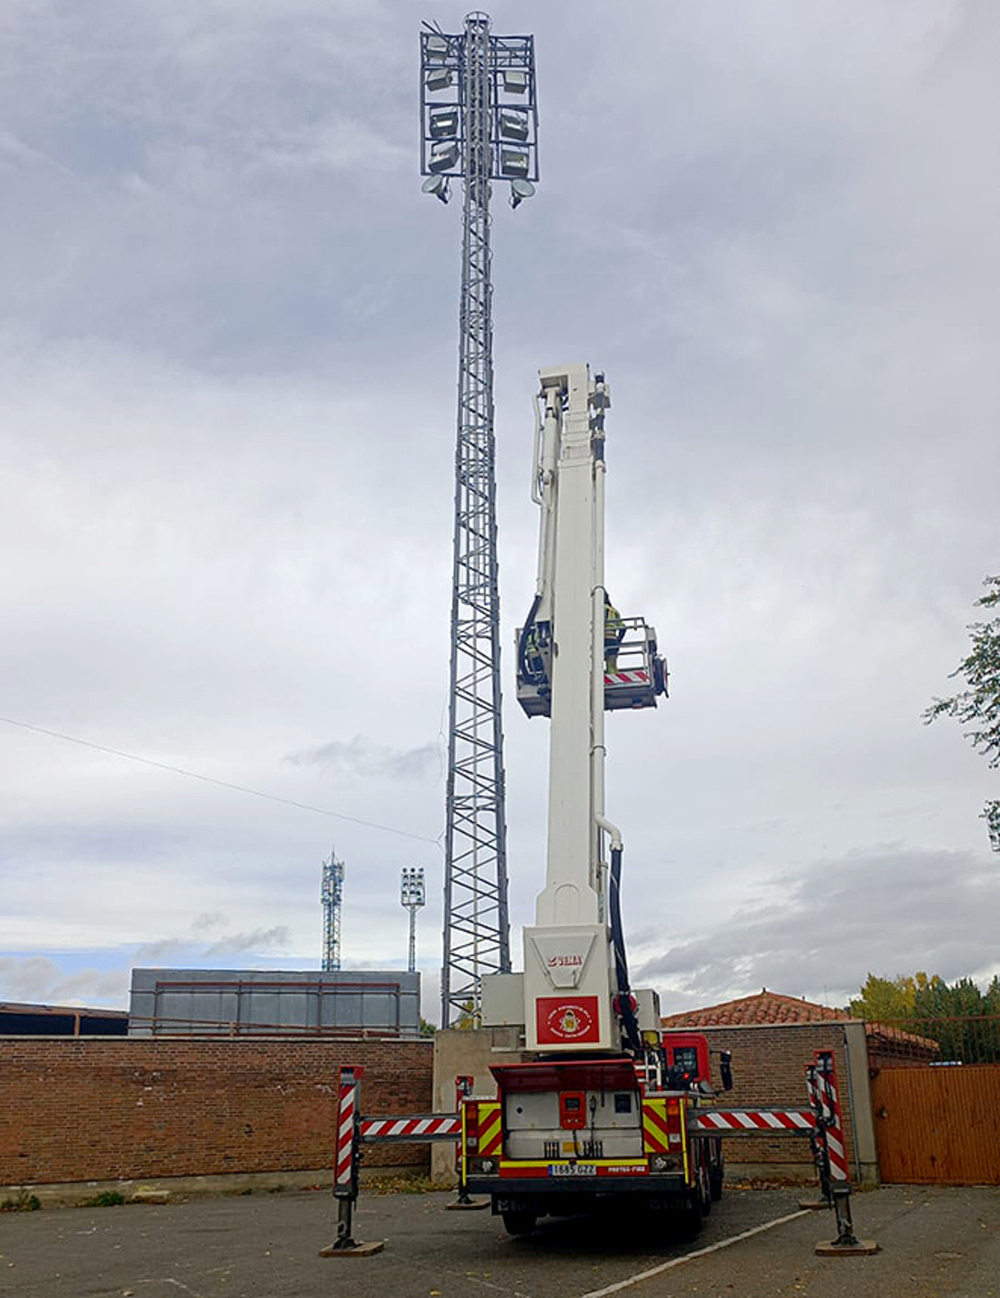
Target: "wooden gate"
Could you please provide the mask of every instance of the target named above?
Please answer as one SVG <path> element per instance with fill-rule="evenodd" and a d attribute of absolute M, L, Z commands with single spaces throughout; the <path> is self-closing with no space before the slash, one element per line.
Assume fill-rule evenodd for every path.
<path fill-rule="evenodd" d="M 1000 1067 L 996 1064 L 880 1067 L 871 1083 L 880 1176 L 884 1183 L 930 1183 L 943 1185 L 1000 1184 Z"/>

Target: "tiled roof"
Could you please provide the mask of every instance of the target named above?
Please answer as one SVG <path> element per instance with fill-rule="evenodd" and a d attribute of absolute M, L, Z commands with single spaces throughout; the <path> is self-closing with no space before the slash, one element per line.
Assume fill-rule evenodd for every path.
<path fill-rule="evenodd" d="M 701 1009 L 682 1012 L 664 1017 L 661 1021 L 664 1028 L 691 1028 L 726 1025 L 736 1026 L 841 1021 L 850 1020 L 854 1017 L 845 1010 L 824 1006 L 795 997 L 788 996 L 762 989 L 760 993 Z"/>
<path fill-rule="evenodd" d="M 887 1050 L 893 1047 L 904 1047 L 928 1057 L 940 1053 L 941 1047 L 937 1040 L 904 1030 L 893 1024 L 873 1022 L 866 1024 L 866 1035 L 870 1051 Z M 928 1022 L 927 1027 L 933 1026 Z"/>

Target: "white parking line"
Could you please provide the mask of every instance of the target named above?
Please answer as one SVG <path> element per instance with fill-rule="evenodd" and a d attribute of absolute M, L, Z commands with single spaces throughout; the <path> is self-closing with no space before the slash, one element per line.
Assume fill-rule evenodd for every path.
<path fill-rule="evenodd" d="M 797 1211 L 748 1230 L 729 1238 L 670 1260 L 620 1281 L 597 1290 L 589 1291 L 579 1298 L 603 1298 L 697 1258 L 710 1254 L 803 1216 L 810 1215 L 811 1209 Z"/>

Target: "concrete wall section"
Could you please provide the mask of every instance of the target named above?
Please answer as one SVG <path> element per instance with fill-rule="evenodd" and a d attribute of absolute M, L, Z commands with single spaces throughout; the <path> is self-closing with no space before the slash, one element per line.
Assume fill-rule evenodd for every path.
<path fill-rule="evenodd" d="M 439 1030 L 434 1037 L 433 1086 L 434 1112 L 445 1113 L 455 1112 L 455 1078 L 459 1075 L 471 1075 L 473 1079 L 473 1096 L 480 1098 L 496 1097 L 496 1083 L 489 1070 L 491 1063 L 516 1062 L 532 1057 L 519 1049 L 520 1027 L 497 1027 L 474 1030 L 450 1029 Z M 431 1162 L 434 1180 L 455 1181 L 455 1158 L 453 1145 L 438 1144 L 432 1147 Z"/>
<path fill-rule="evenodd" d="M 860 1181 L 876 1185 L 879 1180 L 878 1158 L 871 1088 L 871 1074 L 865 1023 L 843 1023 L 846 1073 L 841 1086 L 843 1107 L 849 1113 L 853 1128 L 855 1164 L 851 1171 Z"/>
<path fill-rule="evenodd" d="M 430 1112 L 433 1050 L 431 1041 L 366 1042 L 298 1039 L 74 1038 L 0 1038 L 0 1186 L 138 1178 L 288 1171 L 331 1167 L 338 1070 L 343 1063 L 365 1067 L 361 1105 L 365 1114 Z M 366 1158 L 368 1165 L 428 1168 L 427 1145 L 381 1147 Z"/>

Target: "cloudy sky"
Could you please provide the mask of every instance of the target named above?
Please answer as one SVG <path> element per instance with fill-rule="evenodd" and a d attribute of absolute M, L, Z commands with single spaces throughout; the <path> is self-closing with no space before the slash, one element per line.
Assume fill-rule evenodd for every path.
<path fill-rule="evenodd" d="M 430 895 L 419 925 L 426 1011 L 434 1017 L 439 971 L 460 211 L 419 193 L 417 62 L 420 19 L 460 31 L 465 9 L 423 9 L 401 0 L 5 0 L 0 17 L 0 160 L 5 212 L 0 250 L 0 446 L 3 468 L 0 681 L 0 999 L 124 1006 L 132 965 L 318 968 L 320 864 L 334 846 L 346 863 L 344 965 L 401 968 L 407 951 L 398 871 L 423 865 Z M 1000 568 L 998 395 L 1000 183 L 996 166 L 1000 8 L 986 0 L 520 2 L 495 0 L 494 31 L 537 37 L 542 182 L 516 213 L 494 204 L 499 522 L 505 647 L 534 590 L 535 516 L 528 495 L 536 369 L 581 359 L 607 371 L 615 402 L 609 421 L 609 586 L 620 609 L 652 620 L 670 657 L 673 696 L 666 707 L 609 718 L 609 813 L 626 831 L 625 911 L 633 965 L 675 1010 L 769 988 L 841 1004 L 871 972 L 989 976 L 1000 967 L 1000 883 L 979 811 L 997 781 L 951 721 L 923 727 L 921 713 L 963 655 L 982 577 Z M 511 900 L 515 923 L 530 922 L 543 871 L 547 728 L 515 709 L 510 654 L 504 660 Z"/>

